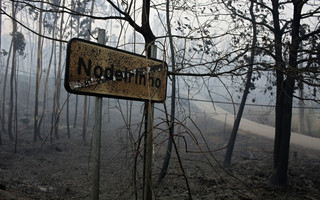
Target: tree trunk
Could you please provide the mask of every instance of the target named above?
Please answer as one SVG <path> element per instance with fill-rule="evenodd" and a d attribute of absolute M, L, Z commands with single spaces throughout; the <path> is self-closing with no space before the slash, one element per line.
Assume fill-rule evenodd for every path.
<path fill-rule="evenodd" d="M 175 75 L 172 75 L 172 83 L 171 104 L 171 109 L 169 127 L 169 137 L 168 142 L 167 149 L 164 161 L 160 174 L 159 173 L 158 183 L 160 183 L 166 175 L 170 160 L 172 151 L 173 137 L 174 131 L 175 113 L 176 93 L 176 79 Z M 166 2 L 166 17 L 168 34 L 170 47 L 171 55 L 172 72 L 174 73 L 175 71 L 175 58 L 173 42 L 170 19 L 170 10 L 169 12 L 170 4 L 169 6 L 170 1 L 168 0 Z"/>
<path fill-rule="evenodd" d="M 6 111 L 5 113 L 6 108 L 5 104 L 6 100 L 6 94 L 7 80 L 9 68 L 10 57 L 11 55 L 13 44 L 13 37 L 11 43 L 9 50 L 7 61 L 5 73 L 4 79 L 4 83 L 2 93 L 2 113 L 1 124 L 1 128 L 2 132 L 5 132 L 5 115 Z"/>
<path fill-rule="evenodd" d="M 67 136 L 69 140 L 71 137 L 70 131 L 69 116 L 69 97 L 67 100 L 67 109 L 66 116 L 67 120 L 66 118 L 67 123 L 66 121 L 67 125 Z"/>
<path fill-rule="evenodd" d="M 86 137 L 87 123 L 87 119 L 88 103 L 88 98 L 89 98 L 88 96 L 84 96 L 84 100 L 83 113 L 83 131 L 82 135 L 83 143 L 86 144 Z M 93 14 L 94 7 L 95 1 L 96 0 L 92 0 L 91 8 L 90 13 L 92 16 Z M 90 18 L 88 26 L 88 30 L 91 31 L 92 21 Z M 87 40 L 90 40 L 90 37 L 89 32 L 86 37 Z"/>
<path fill-rule="evenodd" d="M 231 133 L 228 145 L 225 158 L 223 163 L 224 167 L 229 167 L 231 164 L 231 160 L 234 146 L 238 130 L 241 120 L 243 112 L 249 91 L 251 83 L 251 80 L 253 67 L 255 55 L 255 49 L 257 38 L 256 22 L 254 13 L 253 12 L 254 3 L 255 2 L 251 1 L 250 9 L 250 13 L 252 25 L 253 36 L 251 48 L 251 54 L 249 63 L 249 67 L 247 75 L 247 78 L 244 91 L 241 102 L 233 128 L 232 133 Z"/>
<path fill-rule="evenodd" d="M 143 200 L 148 200 L 153 198 L 152 189 L 152 179 L 151 181 L 152 175 L 152 159 L 153 137 L 153 126 L 154 108 L 154 104 L 147 100 L 144 105 L 145 113 L 145 135 L 144 139 L 145 143 L 144 148 L 144 168 L 143 175 L 144 179 L 143 182 L 144 192 L 143 196 L 144 196 Z M 141 32 L 145 40 L 145 50 L 147 58 L 155 58 L 153 53 L 155 49 L 152 49 L 154 45 L 155 37 L 150 27 L 149 19 L 150 13 L 150 0 L 144 0 L 142 7 L 142 24 L 141 28 L 142 32 Z"/>
<path fill-rule="evenodd" d="M 311 121 L 309 115 L 308 113 L 306 119 L 307 117 L 306 121 L 307 119 L 307 127 L 308 133 L 307 131 L 308 136 L 312 136 L 311 137 L 313 136 L 311 126 Z"/>
<path fill-rule="evenodd" d="M 59 52 L 58 69 L 56 87 L 56 111 L 55 126 L 54 131 L 56 140 L 57 139 L 59 139 L 59 129 L 60 111 L 60 102 L 61 86 L 61 82 L 62 64 L 62 43 L 60 40 L 59 44 Z M 64 22 L 64 13 L 61 14 L 60 29 L 60 39 L 61 41 L 63 37 L 63 32 L 62 30 Z M 62 8 L 64 8 L 65 4 L 65 0 L 63 0 L 62 4 Z"/>
<path fill-rule="evenodd" d="M 283 82 L 283 72 L 277 72 L 277 79 L 279 74 L 280 76 L 277 80 L 276 121 L 275 145 L 274 148 L 274 166 L 272 180 L 274 184 L 283 186 L 287 185 L 287 173 L 289 156 L 290 142 L 291 130 L 292 108 L 292 102 L 294 90 L 295 82 L 295 70 L 297 67 L 297 58 L 299 45 L 300 41 L 299 36 L 299 32 L 301 16 L 301 12 L 304 2 L 302 1 L 294 1 L 294 10 L 292 23 L 291 40 L 291 44 L 289 48 L 289 63 L 286 70 L 286 78 Z M 279 56 L 277 53 L 276 51 L 276 55 Z M 282 61 L 282 66 L 284 65 Z"/>
<path fill-rule="evenodd" d="M 78 104 L 79 98 L 77 94 L 76 96 L 75 111 L 74 118 L 74 122 L 73 126 L 75 129 L 77 122 L 78 108 Z M 79 37 L 80 27 L 80 17 L 78 17 L 77 20 L 77 37 Z M 77 3 L 78 7 L 80 4 L 78 1 Z M 92 9 L 92 12 L 90 14 L 94 11 Z M 92 28 L 88 29 L 90 28 L 87 29 L 89 30 Z"/>
<path fill-rule="evenodd" d="M 86 143 L 86 138 L 87 122 L 87 106 L 88 96 L 84 96 L 83 114 L 83 124 L 82 137 L 82 141 L 85 145 Z"/>
<path fill-rule="evenodd" d="M 39 119 L 38 127 L 38 131 L 40 131 L 40 129 L 43 119 L 45 115 L 46 106 L 47 92 L 47 87 L 49 79 L 50 72 L 54 54 L 54 48 L 55 42 L 56 41 L 52 40 L 51 53 L 48 65 L 46 77 L 44 86 L 43 97 L 43 104 L 40 118 Z M 52 32 L 52 36 L 54 39 L 55 31 L 55 27 L 54 25 Z M 56 21 L 57 17 L 56 19 L 55 17 L 54 24 L 56 24 L 57 20 Z M 40 134 L 38 134 L 39 138 L 40 139 L 41 139 Z M 42 44 L 43 46 L 43 43 Z M 42 50 L 42 47 L 41 48 Z"/>
<path fill-rule="evenodd" d="M 40 7 L 41 7 L 40 11 L 39 20 L 39 34 L 38 38 L 37 57 L 37 62 L 36 81 L 35 102 L 34 119 L 34 134 L 33 141 L 36 142 L 40 139 L 40 131 L 38 125 L 38 119 L 39 121 L 38 112 L 39 96 L 40 82 L 41 78 L 42 62 L 42 52 L 41 43 L 42 39 L 40 36 L 42 33 L 42 16 L 43 2 L 41 2 Z"/>
<path fill-rule="evenodd" d="M 2 31 L 2 15 L 0 15 L 0 50 L 1 52 L 1 47 Z M 2 135 L 1 131 L 2 133 L 2 127 L 4 126 L 0 125 L 2 126 L 0 130 L 0 146 L 2 143 Z M 0 51 L 0 66 L 2 66 L 2 55 Z M 2 10 L 2 0 L 0 0 L 0 10 Z M 2 119 L 3 115 L 2 117 L 0 113 L 0 123 L 2 123 Z"/>
<path fill-rule="evenodd" d="M 68 98 L 67 101 L 67 108 L 66 115 L 67 131 L 67 136 L 69 140 L 71 136 L 70 131 L 70 120 L 69 116 L 70 106 L 70 98 Z M 73 36 L 73 29 L 72 27 L 74 23 L 73 18 L 73 16 L 71 16 L 71 25 L 70 29 L 71 35 L 71 39 Z M 76 4 L 74 0 L 71 0 L 71 8 L 72 10 L 76 10 L 75 4 L 76 6 Z M 78 18 L 80 18 L 79 16 Z"/>
<path fill-rule="evenodd" d="M 77 118 L 78 104 L 78 95 L 75 95 L 76 97 L 75 109 L 74 122 L 73 127 L 76 128 Z"/>
<path fill-rule="evenodd" d="M 16 67 L 16 71 L 14 79 L 15 79 L 15 121 L 14 119 L 15 124 L 14 128 L 15 136 L 15 154 L 17 153 L 18 137 L 18 73 L 19 69 L 20 68 Z M 18 64 L 17 66 L 19 66 L 19 61 Z"/>
<path fill-rule="evenodd" d="M 1 49 L 2 46 L 2 41 L 1 43 L 2 39 L 2 15 L 0 15 L 0 66 L 2 66 L 2 52 L 1 54 L 2 48 Z M 0 10 L 2 10 L 2 0 L 0 0 Z"/>
<path fill-rule="evenodd" d="M 298 131 L 300 134 L 304 134 L 305 132 L 305 126 L 304 126 L 305 124 L 304 109 L 303 94 L 304 96 L 303 88 L 303 84 L 300 80 L 298 84 L 299 92 L 299 97 L 300 97 L 298 105 L 299 105 L 299 118 L 298 122 L 299 128 L 298 126 Z"/>
<path fill-rule="evenodd" d="M 14 83 L 14 79 L 16 64 L 16 52 L 17 48 L 16 47 L 17 45 L 15 41 L 16 38 L 17 26 L 15 19 L 16 11 L 15 4 L 16 3 L 12 2 L 12 11 L 13 23 L 12 21 L 13 29 L 12 33 L 13 43 L 12 60 L 12 64 L 10 82 L 10 92 L 9 107 L 8 126 L 8 132 L 9 138 L 11 141 L 14 140 L 13 134 L 12 131 L 13 113 L 14 97 L 14 92 L 13 87 Z"/>
<path fill-rule="evenodd" d="M 26 100 L 26 110 L 24 110 L 24 115 L 27 117 L 29 117 L 29 105 L 30 95 L 31 87 L 32 73 L 32 69 L 30 66 L 29 73 L 28 86 Z M 31 51 L 30 54 L 31 60 L 30 58 L 30 63 L 33 63 L 33 56 L 34 58 L 33 54 L 34 50 L 33 52 L 33 45 L 30 45 L 31 49 L 29 50 Z M 32 39 L 29 33 L 29 41 L 32 41 Z M 26 17 L 27 19 L 27 25 L 29 25 L 28 17 Z M 32 43 L 34 43 L 33 41 Z"/>
<path fill-rule="evenodd" d="M 277 106 L 282 108 L 276 108 L 276 117 L 277 119 L 281 118 L 281 125 L 277 120 L 276 125 L 276 134 L 274 152 L 274 163 L 272 181 L 275 185 L 287 185 L 287 175 L 288 163 L 290 143 L 291 130 L 292 108 L 292 101 L 293 93 L 294 79 L 291 79 L 284 81 L 282 86 L 283 92 L 277 96 Z M 280 114 L 278 110 L 282 111 Z"/>
<path fill-rule="evenodd" d="M 57 61 L 56 54 L 57 56 L 56 49 L 56 45 L 54 45 L 54 73 L 55 87 L 53 97 L 52 107 L 51 124 L 51 129 L 54 129 L 56 116 L 56 93 L 57 77 Z M 50 143 L 53 144 L 53 131 L 50 131 Z"/>

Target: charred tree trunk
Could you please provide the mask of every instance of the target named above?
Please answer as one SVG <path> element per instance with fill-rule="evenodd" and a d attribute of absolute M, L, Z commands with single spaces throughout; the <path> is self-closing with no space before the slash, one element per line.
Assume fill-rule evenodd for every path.
<path fill-rule="evenodd" d="M 78 98 L 79 100 L 78 95 L 75 95 L 76 97 L 75 109 L 74 122 L 73 127 L 76 128 L 77 118 L 77 116 L 78 112 L 77 114 L 78 108 Z"/>
<path fill-rule="evenodd" d="M 69 115 L 69 97 L 67 100 L 67 109 L 66 116 L 67 120 L 66 118 L 67 128 L 67 136 L 69 140 L 71 137 L 70 130 Z"/>
<path fill-rule="evenodd" d="M 75 108 L 74 118 L 74 122 L 73 127 L 76 128 L 78 111 L 79 97 L 78 95 L 75 95 L 76 99 Z M 77 20 L 77 37 L 79 37 L 80 27 L 80 17 L 78 17 Z M 80 4 L 79 0 L 77 2 L 77 6 L 81 5 Z M 93 10 L 92 8 L 90 14 L 92 15 Z M 91 30 L 91 27 L 89 27 L 88 30 Z"/>
<path fill-rule="evenodd" d="M 61 86 L 61 82 L 62 64 L 62 41 L 60 41 L 59 44 L 59 52 L 58 69 L 56 87 L 56 111 L 55 126 L 54 131 L 56 140 L 57 139 L 59 139 L 59 128 L 60 112 L 60 102 Z M 64 13 L 61 14 L 60 29 L 60 40 L 62 40 L 63 36 L 63 31 L 64 17 Z M 62 4 L 62 8 L 64 8 L 65 4 L 65 0 L 63 0 Z"/>
<path fill-rule="evenodd" d="M 11 141 L 14 140 L 13 134 L 12 131 L 13 113 L 14 97 L 14 87 L 13 89 L 14 83 L 14 78 L 16 66 L 16 59 L 17 45 L 15 40 L 16 40 L 17 25 L 15 20 L 16 18 L 16 11 L 15 2 L 12 2 L 12 15 L 13 19 L 12 26 L 13 24 L 12 36 L 13 40 L 12 44 L 13 46 L 12 57 L 12 61 L 10 83 L 10 94 L 9 105 L 8 128 L 8 132 L 9 138 Z"/>
<path fill-rule="evenodd" d="M 241 102 L 237 115 L 229 141 L 223 165 L 225 166 L 223 167 L 229 167 L 231 164 L 231 160 L 234 146 L 238 130 L 241 120 L 245 105 L 249 91 L 251 83 L 251 80 L 254 62 L 255 54 L 255 49 L 257 38 L 256 22 L 254 13 L 253 11 L 254 3 L 255 2 L 251 1 L 250 8 L 250 13 L 252 26 L 253 36 L 251 47 L 251 53 L 248 70 L 246 83 Z"/>
<path fill-rule="evenodd" d="M 146 200 L 152 199 L 153 197 L 152 190 L 153 192 L 152 185 L 152 159 L 153 137 L 153 131 L 152 133 L 153 126 L 154 108 L 154 104 L 150 101 L 146 101 L 144 105 L 145 113 L 145 135 L 144 139 L 145 143 L 144 148 L 144 166 L 143 175 L 144 179 L 143 182 L 144 190 L 143 199 Z M 145 40 L 145 46 L 146 54 L 147 58 L 156 58 L 153 54 L 157 49 L 152 49 L 155 41 L 155 37 L 151 29 L 150 24 L 149 18 L 150 14 L 150 0 L 144 0 L 142 10 L 142 21 L 141 32 Z"/>
<path fill-rule="evenodd" d="M 5 117 L 6 119 L 5 114 L 6 108 L 5 104 L 6 100 L 6 94 L 7 80 L 9 68 L 9 64 L 12 50 L 13 44 L 13 40 L 12 38 L 11 44 L 9 50 L 7 61 L 5 73 L 4 79 L 4 83 L 2 93 L 2 113 L 1 124 L 1 128 L 2 132 L 5 132 Z"/>
<path fill-rule="evenodd" d="M 169 137 L 168 142 L 167 149 L 163 165 L 158 179 L 158 183 L 160 183 L 166 175 L 170 160 L 172 151 L 173 137 L 174 131 L 175 113 L 176 93 L 176 79 L 175 75 L 172 75 L 172 83 L 171 104 L 171 109 L 169 127 Z M 170 20 L 170 11 L 169 13 L 170 4 L 169 6 L 170 1 L 168 0 L 166 2 L 166 13 L 167 27 L 169 40 L 171 55 L 171 59 L 172 71 L 174 74 L 175 70 L 175 58 L 173 42 Z"/>
<path fill-rule="evenodd" d="M 283 111 L 282 101 L 283 91 L 282 87 L 284 78 L 284 74 L 283 72 L 285 68 L 285 66 L 284 62 L 282 58 L 282 34 L 283 34 L 280 28 L 279 13 L 279 4 L 278 0 L 275 0 L 271 3 L 273 3 L 273 10 L 274 32 L 274 36 L 275 54 L 275 58 L 276 64 L 275 62 L 276 76 L 276 110 L 275 125 L 276 127 L 274 145 L 274 164 L 273 162 L 274 168 L 278 165 L 279 145 L 280 147 L 282 117 L 280 115 Z"/>
<path fill-rule="evenodd" d="M 51 47 L 51 53 L 48 65 L 46 77 L 44 86 L 43 97 L 43 104 L 40 118 L 39 119 L 38 127 L 38 131 L 40 131 L 41 126 L 43 119 L 45 115 L 46 106 L 47 92 L 47 87 L 49 79 L 50 72 L 54 54 L 54 48 L 55 42 L 56 41 L 52 40 Z M 55 27 L 54 25 L 52 32 L 52 37 L 54 38 L 55 31 Z M 56 24 L 57 20 L 55 17 L 54 24 Z M 41 140 L 40 133 L 38 134 L 39 138 Z M 43 46 L 43 41 L 42 44 Z M 42 47 L 41 48 L 42 50 Z"/>
<path fill-rule="evenodd" d="M 41 42 L 42 40 L 40 36 L 42 33 L 42 15 L 43 3 L 42 1 L 40 6 L 41 8 L 39 18 L 39 30 L 37 56 L 37 63 L 36 82 L 35 100 L 34 117 L 34 134 L 33 141 L 36 142 L 40 139 L 40 131 L 38 125 L 38 119 L 39 121 L 38 112 L 39 96 L 40 82 L 41 78 L 42 62 L 42 55 Z"/>
<path fill-rule="evenodd" d="M 298 84 L 299 93 L 299 97 L 300 97 L 298 105 L 299 105 L 299 114 L 298 127 L 298 131 L 300 134 L 304 134 L 305 132 L 305 124 L 304 109 L 303 95 L 304 96 L 303 84 L 300 80 Z"/>
<path fill-rule="evenodd" d="M 85 145 L 86 143 L 86 138 L 87 122 L 87 105 L 88 97 L 86 96 L 84 96 L 84 100 L 83 111 L 83 124 L 82 137 L 82 141 Z"/>
<path fill-rule="evenodd" d="M 0 50 L 1 52 L 1 48 L 2 32 L 2 15 L 0 15 Z M 2 117 L 0 113 L 0 122 L 2 127 L 1 127 L 0 132 L 0 146 L 2 143 L 2 128 L 3 128 L 2 119 L 3 115 Z M 2 54 L 0 51 L 0 66 L 2 66 Z M 2 10 L 2 0 L 0 0 L 0 10 Z"/>
<path fill-rule="evenodd" d="M 54 66 L 54 73 L 55 87 L 53 97 L 51 118 L 51 129 L 53 130 L 55 125 L 56 113 L 56 93 L 57 77 L 57 62 L 56 53 L 57 55 L 56 50 L 56 45 L 54 45 L 54 62 L 53 60 Z M 50 131 L 50 143 L 53 144 L 53 131 Z"/>
<path fill-rule="evenodd" d="M 19 69 L 20 68 L 16 67 L 16 71 L 14 79 L 15 79 L 15 112 L 14 110 L 15 116 L 15 121 L 14 119 L 15 124 L 14 128 L 15 136 L 15 154 L 17 153 L 18 139 L 18 73 Z M 19 67 L 19 64 L 18 65 Z"/>
<path fill-rule="evenodd" d="M 292 104 L 295 82 L 296 78 L 297 59 L 299 44 L 300 43 L 299 32 L 301 16 L 301 12 L 304 2 L 302 1 L 294 1 L 294 10 L 292 24 L 291 38 L 291 42 L 289 50 L 289 63 L 286 69 L 286 79 L 284 79 L 284 73 L 277 69 L 277 84 L 276 117 L 276 128 L 274 150 L 274 163 L 272 181 L 274 184 L 283 186 L 287 184 L 287 174 L 289 155 L 290 144 L 291 130 L 292 108 Z M 284 70 L 284 65 L 282 61 L 280 67 Z M 280 56 L 283 54 L 278 54 L 276 51 L 276 56 Z M 275 2 L 278 4 L 273 6 L 279 6 L 278 2 Z M 274 44 L 277 46 L 277 43 Z"/>
<path fill-rule="evenodd" d="M 88 98 L 89 98 L 88 96 L 84 96 L 83 114 L 83 124 L 82 139 L 84 144 L 86 144 L 86 139 L 87 123 L 87 119 L 88 103 Z M 93 14 L 94 7 L 95 1 L 96 0 L 92 0 L 91 8 L 90 13 L 92 16 Z M 88 26 L 88 30 L 91 31 L 92 21 L 90 18 Z M 86 37 L 87 40 L 90 40 L 90 37 L 89 32 Z"/>
<path fill-rule="evenodd" d="M 29 109 L 30 93 L 31 89 L 32 73 L 32 69 L 30 66 L 29 72 L 28 85 L 26 100 L 26 107 L 24 111 L 24 115 L 29 118 Z M 34 50 L 33 52 L 33 45 L 30 45 L 30 52 L 31 50 L 30 54 L 31 60 L 30 58 L 30 63 L 33 63 L 33 56 L 34 58 L 33 54 Z M 31 36 L 30 34 L 29 37 L 29 41 L 32 41 Z M 29 22 L 27 19 L 27 23 L 29 26 Z"/>

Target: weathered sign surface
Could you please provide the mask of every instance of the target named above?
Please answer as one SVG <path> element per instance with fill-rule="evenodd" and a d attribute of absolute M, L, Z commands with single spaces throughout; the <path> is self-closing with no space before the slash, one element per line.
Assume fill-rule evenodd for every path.
<path fill-rule="evenodd" d="M 65 83 L 64 84 L 67 91 L 71 93 L 96 96 L 103 96 L 117 98 L 139 100 L 151 100 L 157 102 L 161 102 L 165 101 L 167 84 L 167 67 L 166 63 L 160 60 L 152 59 L 147 59 L 143 56 L 105 46 L 80 39 L 71 39 L 68 44 L 67 51 L 67 57 L 65 79 Z"/>

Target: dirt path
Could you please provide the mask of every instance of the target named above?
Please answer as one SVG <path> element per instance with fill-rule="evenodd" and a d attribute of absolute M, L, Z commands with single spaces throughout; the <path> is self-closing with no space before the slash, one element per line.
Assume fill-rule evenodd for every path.
<path fill-rule="evenodd" d="M 201 111 L 205 111 L 207 113 L 214 113 L 209 116 L 214 119 L 222 122 L 226 122 L 227 125 L 232 126 L 233 126 L 234 122 L 235 116 L 229 112 L 221 108 L 216 105 L 213 107 L 212 103 L 208 102 L 203 102 L 195 101 L 194 103 Z M 239 129 L 245 132 L 257 135 L 271 139 L 274 139 L 275 128 L 267 125 L 261 124 L 242 118 L 241 121 Z M 320 140 L 319 138 L 311 137 L 293 132 L 291 134 L 291 139 L 290 143 L 296 145 L 316 150 L 320 150 Z"/>

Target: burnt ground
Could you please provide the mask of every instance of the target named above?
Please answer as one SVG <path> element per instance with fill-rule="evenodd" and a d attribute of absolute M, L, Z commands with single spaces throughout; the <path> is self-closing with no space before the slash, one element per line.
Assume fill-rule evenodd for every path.
<path fill-rule="evenodd" d="M 287 187 L 276 187 L 269 183 L 272 171 L 273 141 L 253 135 L 242 133 L 238 136 L 235 147 L 232 167 L 224 170 L 219 163 L 223 162 L 224 150 L 218 150 L 225 145 L 227 136 L 222 133 L 227 131 L 223 125 L 215 123 L 215 128 L 201 124 L 198 126 L 203 128 L 202 132 L 193 127 L 193 135 L 182 129 L 176 129 L 179 134 L 175 139 L 184 172 L 179 164 L 177 155 L 173 152 L 169 171 L 162 183 L 156 183 L 163 160 L 166 143 L 165 139 L 167 134 L 159 133 L 156 138 L 154 167 L 153 172 L 154 192 L 156 199 L 188 199 L 188 193 L 187 181 L 193 199 L 320 199 L 320 159 L 319 152 L 296 146 L 291 147 L 288 175 L 289 183 Z M 89 131 L 87 143 L 82 142 L 81 129 L 71 129 L 71 139 L 66 138 L 66 127 L 60 127 L 60 139 L 50 143 L 50 136 L 46 141 L 32 142 L 32 127 L 25 127 L 18 135 L 17 153 L 14 153 L 14 142 L 7 141 L 7 135 L 2 135 L 4 139 L 0 154 L 0 199 L 90 199 L 92 162 L 90 140 L 92 131 Z M 100 193 L 100 199 L 141 199 L 142 187 L 142 159 L 141 152 L 134 151 L 133 144 L 137 141 L 138 135 L 131 136 L 124 130 L 103 129 L 102 135 Z M 137 167 L 136 182 L 132 181 L 135 162 Z M 210 149 L 210 152 L 201 136 L 202 134 Z M 138 154 L 137 161 L 132 158 Z M 50 133 L 41 133 L 45 137 Z"/>

